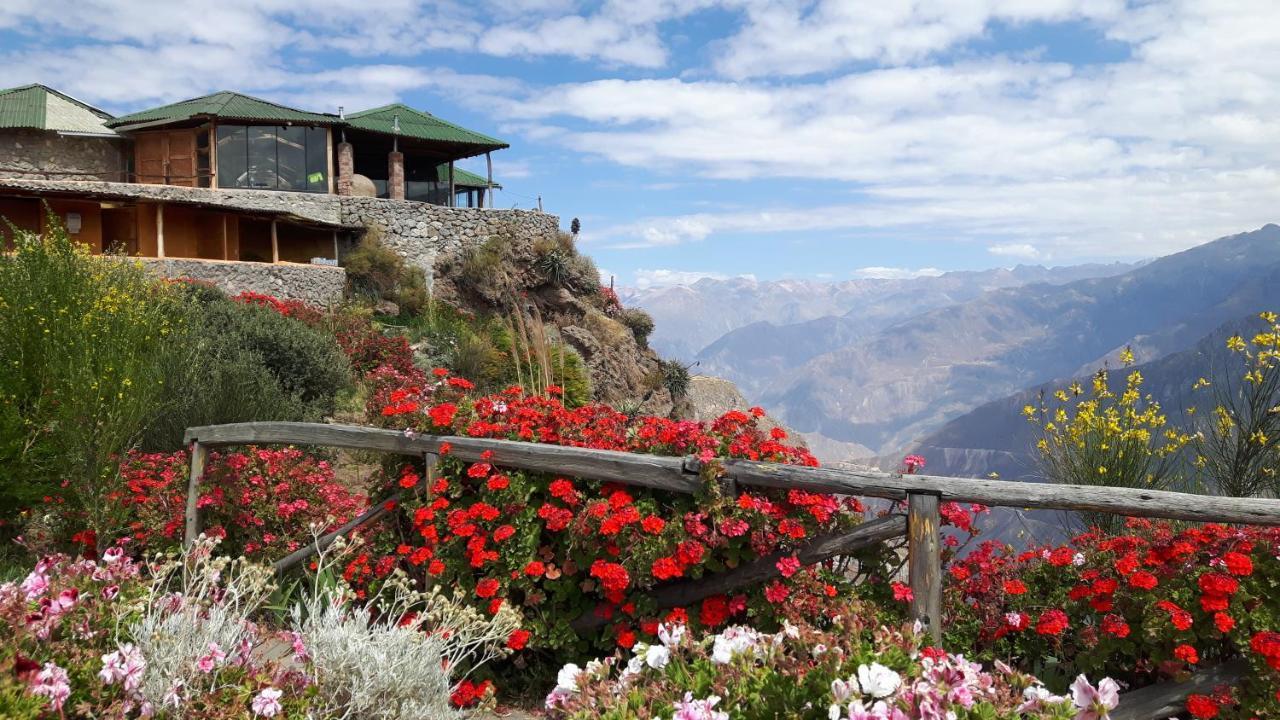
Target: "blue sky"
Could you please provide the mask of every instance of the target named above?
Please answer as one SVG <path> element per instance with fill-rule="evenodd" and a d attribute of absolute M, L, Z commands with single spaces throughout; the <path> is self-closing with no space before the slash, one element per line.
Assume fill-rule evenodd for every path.
<path fill-rule="evenodd" d="M 1280 6 L 1271 0 L 855 0 L 806 2 L 722 0 L 581 3 L 565 0 L 439 2 L 299 0 L 6 0 L 0 7 L 0 86 L 40 81 L 118 113 L 226 88 L 312 109 L 360 108 L 398 100 L 510 141 L 512 149 L 495 154 L 500 206 L 529 208 L 540 194 L 548 211 L 582 219 L 584 247 L 625 285 L 677 282 L 708 274 L 829 279 L 900 275 L 1017 264 L 1126 260 L 1163 254 L 1280 219 Z"/>

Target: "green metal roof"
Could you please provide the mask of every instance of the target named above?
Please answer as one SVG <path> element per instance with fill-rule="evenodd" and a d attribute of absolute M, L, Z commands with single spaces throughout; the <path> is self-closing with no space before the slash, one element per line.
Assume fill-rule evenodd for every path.
<path fill-rule="evenodd" d="M 489 186 L 486 178 L 455 166 L 454 170 L 455 178 L 455 187 L 468 188 L 485 188 Z M 447 182 L 448 178 L 448 163 L 438 165 L 437 171 L 438 177 Z M 500 183 L 494 182 L 492 187 L 502 189 Z"/>
<path fill-rule="evenodd" d="M 111 118 L 110 114 L 43 85 L 32 84 L 0 91 L 0 128 L 26 128 L 71 133 L 110 135 L 116 134 L 105 125 Z"/>
<path fill-rule="evenodd" d="M 255 122 L 293 123 L 311 125 L 339 125 L 343 122 L 337 115 L 316 113 L 300 110 L 231 91 L 223 91 L 216 93 L 126 115 L 111 121 L 108 125 L 127 131 L 128 127 L 142 124 L 153 125 L 163 125 L 204 117 Z"/>
<path fill-rule="evenodd" d="M 473 145 L 480 151 L 508 148 L 509 143 L 475 132 L 400 103 L 348 114 L 346 118 L 348 125 L 353 128 L 390 135 L 397 134 L 402 137 L 433 141 Z M 398 118 L 399 132 L 394 129 Z"/>

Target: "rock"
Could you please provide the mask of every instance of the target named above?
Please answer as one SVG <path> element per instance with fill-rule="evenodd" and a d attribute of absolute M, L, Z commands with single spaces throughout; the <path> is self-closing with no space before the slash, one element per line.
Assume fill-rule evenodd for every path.
<path fill-rule="evenodd" d="M 365 176 L 358 174 L 352 174 L 351 196 L 360 197 L 368 197 L 372 198 L 377 196 L 377 190 L 375 185 L 371 179 Z"/>
<path fill-rule="evenodd" d="M 374 312 L 379 315 L 390 316 L 396 316 L 400 315 L 400 308 L 396 303 L 386 300 L 379 300 L 374 307 Z"/>

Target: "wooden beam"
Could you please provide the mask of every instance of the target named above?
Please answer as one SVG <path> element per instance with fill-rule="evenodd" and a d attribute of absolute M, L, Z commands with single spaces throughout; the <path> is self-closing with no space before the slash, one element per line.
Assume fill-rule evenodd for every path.
<path fill-rule="evenodd" d="M 273 264 L 279 263 L 279 249 L 278 244 L 277 221 L 274 219 L 271 220 L 271 232 L 272 260 Z"/>
<path fill-rule="evenodd" d="M 203 475 L 207 457 L 208 448 L 199 441 L 192 441 L 188 488 L 184 517 L 185 522 L 184 541 L 184 547 L 190 547 L 198 537 L 200 532 L 198 513 L 199 484 Z"/>
<path fill-rule="evenodd" d="M 1111 720 L 1147 720 L 1167 718 L 1180 715 L 1185 709 L 1184 700 L 1192 693 L 1210 694 L 1219 685 L 1236 686 L 1249 670 L 1244 660 L 1236 660 L 1199 671 L 1185 681 L 1162 683 L 1121 694 L 1119 707 L 1110 713 Z"/>
<path fill-rule="evenodd" d="M 429 452 L 438 453 L 445 442 L 452 446 L 449 455 L 467 461 L 478 461 L 486 450 L 494 453 L 488 461 L 496 465 L 603 481 L 609 481 L 693 494 L 702 488 L 702 480 L 698 475 L 686 472 L 682 458 L 492 439 L 422 435 L 410 436 L 398 431 L 348 425 L 283 422 L 253 422 L 188 428 L 185 442 L 197 439 L 204 445 L 211 447 L 252 444 L 291 444 L 374 450 L 416 456 Z"/>
<path fill-rule="evenodd" d="M 483 208 L 485 201 L 485 194 L 489 195 L 490 206 L 492 206 L 493 170 L 493 166 L 491 152 L 486 152 L 485 156 L 486 158 L 487 172 L 486 189 L 480 193 L 480 207 Z"/>
<path fill-rule="evenodd" d="M 283 574 L 304 561 L 328 548 L 334 541 L 360 527 L 376 521 L 388 513 L 400 500 L 403 492 L 397 492 L 373 505 L 360 515 L 332 531 L 318 538 L 312 543 L 300 548 L 289 555 L 273 563 L 273 569 L 278 574 Z"/>
<path fill-rule="evenodd" d="M 157 258 L 165 258 L 164 235 L 164 203 L 157 203 L 156 208 L 157 251 Z"/>
<path fill-rule="evenodd" d="M 778 560 L 793 553 L 778 552 L 749 562 L 731 570 L 658 587 L 648 593 L 659 609 L 688 606 L 707 597 L 758 584 L 782 574 L 777 567 Z M 890 515 L 863 523 L 851 530 L 833 533 L 818 537 L 808 545 L 794 553 L 803 566 L 808 566 L 864 548 L 904 534 L 907 520 L 901 515 Z M 570 623 L 575 632 L 582 633 L 605 625 L 608 621 L 594 611 L 589 611 Z"/>
<path fill-rule="evenodd" d="M 210 188 L 216 189 L 220 186 L 218 185 L 217 164 L 217 147 L 216 120 L 211 120 L 208 130 L 209 136 L 210 172 Z"/>
<path fill-rule="evenodd" d="M 333 236 L 333 258 L 336 263 L 339 259 L 339 242 L 338 231 L 334 230 L 332 234 Z"/>
<path fill-rule="evenodd" d="M 221 216 L 221 230 L 222 252 L 222 260 L 229 260 L 228 232 L 227 231 L 227 216 L 225 212 Z"/>
<path fill-rule="evenodd" d="M 1261 498 L 1234 498 L 1132 488 L 1032 483 L 923 475 L 905 475 L 873 471 L 806 467 L 739 460 L 724 460 L 727 475 L 746 485 L 875 497 L 902 501 L 911 491 L 938 495 L 941 500 L 1020 508 L 1040 508 L 1110 513 L 1125 516 L 1164 518 L 1202 522 L 1280 525 L 1280 500 Z"/>
<path fill-rule="evenodd" d="M 936 495 L 912 493 L 908 494 L 908 512 L 907 525 L 909 582 L 912 592 L 911 611 L 913 619 L 923 623 L 934 644 L 940 647 L 942 632 L 942 581 L 939 499 Z"/>

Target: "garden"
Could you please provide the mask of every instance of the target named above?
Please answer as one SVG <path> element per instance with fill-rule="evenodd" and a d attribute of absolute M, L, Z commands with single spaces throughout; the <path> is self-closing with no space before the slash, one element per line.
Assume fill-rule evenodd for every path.
<path fill-rule="evenodd" d="M 882 543 L 807 566 L 799 558 L 807 544 L 897 510 L 849 496 L 723 484 L 720 462 L 731 459 L 809 466 L 818 462 L 780 428 L 765 430 L 758 407 L 700 423 L 589 403 L 581 369 L 526 341 L 513 323 L 434 302 L 389 259 L 370 252 L 380 271 L 342 307 L 322 309 L 263 295 L 233 296 L 196 283 L 159 281 L 129 262 L 93 257 L 57 233 L 21 236 L 0 265 L 0 609 L 14 637 L 0 649 L 0 716 L 22 718 L 150 717 L 437 718 L 517 706 L 558 718 L 837 718 L 886 720 L 1043 718 L 1095 720 L 1124 709 L 1124 692 L 1188 679 L 1205 668 L 1234 667 L 1238 680 L 1190 692 L 1177 716 L 1203 719 L 1280 718 L 1280 529 L 1085 516 L 1073 538 L 1059 546 L 1015 548 L 983 539 L 977 529 L 983 506 L 943 503 L 945 586 L 941 645 L 911 619 L 901 543 Z M 1135 376 L 1100 376 L 1092 389 L 1069 387 L 1026 411 L 1042 431 L 1042 461 L 1054 481 L 1262 495 L 1280 457 L 1266 398 L 1280 383 L 1280 327 L 1266 314 L 1257 337 L 1232 341 L 1248 379 L 1210 402 L 1205 424 L 1173 429 Z M 292 446 L 234 447 L 210 452 L 197 502 L 205 532 L 191 547 L 182 547 L 190 456 L 181 439 L 186 427 L 252 420 L 342 421 L 417 435 L 508 440 L 698 460 L 698 492 L 690 494 L 503 467 L 488 458 L 462 459 L 445 444 L 436 463 Z M 654 588 L 705 580 L 764 557 L 777 558 L 766 580 L 674 606 L 655 601 Z M 270 565 L 380 502 L 388 512 L 285 574 Z M 403 290 L 397 316 L 378 315 L 373 305 Z M 920 471 L 928 459 L 909 457 L 902 472 Z"/>

